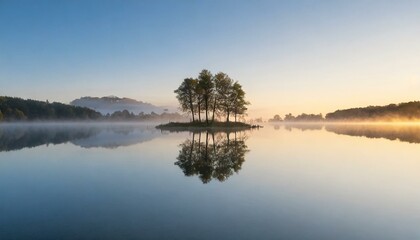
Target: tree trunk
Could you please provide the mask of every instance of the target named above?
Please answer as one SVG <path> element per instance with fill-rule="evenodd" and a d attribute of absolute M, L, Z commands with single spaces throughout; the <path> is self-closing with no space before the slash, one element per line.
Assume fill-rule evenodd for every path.
<path fill-rule="evenodd" d="M 231 112 L 227 111 L 227 118 L 226 122 L 230 123 L 229 122 L 229 117 L 230 113 Z"/>
<path fill-rule="evenodd" d="M 194 115 L 194 111 L 193 108 L 194 110 L 193 105 L 191 102 L 190 107 L 192 116 L 192 120 L 194 123 L 195 120 Z"/>
<path fill-rule="evenodd" d="M 189 94 L 189 98 L 190 108 L 192 116 L 192 120 L 193 122 L 195 121 L 194 114 L 194 108 L 192 99 L 191 92 Z"/>
<path fill-rule="evenodd" d="M 214 122 L 215 115 L 216 107 L 217 98 L 215 96 L 213 107 L 213 111 L 212 122 Z"/>
<path fill-rule="evenodd" d="M 201 112 L 200 103 L 198 103 L 198 112 L 199 122 L 201 122 Z"/>
<path fill-rule="evenodd" d="M 206 98 L 205 102 L 205 106 L 206 120 L 206 124 L 208 125 L 209 124 L 208 119 L 208 99 Z"/>

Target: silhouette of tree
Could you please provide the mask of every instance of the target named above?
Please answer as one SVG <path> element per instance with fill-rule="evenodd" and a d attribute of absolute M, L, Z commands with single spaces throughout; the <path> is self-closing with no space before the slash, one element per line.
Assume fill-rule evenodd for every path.
<path fill-rule="evenodd" d="M 235 123 L 239 117 L 246 115 L 247 107 L 245 107 L 251 103 L 245 100 L 245 93 L 239 83 L 232 80 L 227 74 L 220 72 L 214 76 L 208 70 L 204 69 L 200 73 L 197 79 L 188 78 L 184 80 L 178 88 L 174 91 L 180 104 L 180 108 L 182 111 L 191 113 L 193 122 L 195 121 L 195 115 L 198 114 L 198 121 L 201 122 L 201 113 L 205 112 L 205 120 L 206 124 L 209 124 L 209 112 L 212 111 L 211 121 L 214 122 L 216 116 L 226 116 L 226 121 L 229 122 L 232 113 L 235 118 Z"/>
<path fill-rule="evenodd" d="M 237 82 L 235 82 L 232 87 L 231 94 L 230 93 L 232 108 L 231 110 L 234 115 L 235 121 L 236 123 L 237 121 L 237 116 L 240 115 L 245 114 L 247 108 L 246 106 L 250 104 L 249 102 L 245 101 L 245 93 L 243 90 L 241 85 Z M 229 117 L 228 116 L 227 121 L 229 121 Z"/>
<path fill-rule="evenodd" d="M 206 119 L 206 123 L 208 124 L 209 123 L 208 118 L 208 114 L 210 106 L 211 101 L 213 97 L 214 88 L 213 77 L 210 71 L 209 71 L 205 69 L 200 72 L 200 73 L 198 77 L 198 84 L 200 87 L 202 91 L 202 97 Z"/>
<path fill-rule="evenodd" d="M 282 117 L 281 119 L 280 115 L 276 114 L 273 118 L 268 120 L 270 122 L 281 122 L 282 121 Z"/>
<path fill-rule="evenodd" d="M 228 97 L 233 81 L 230 79 L 228 75 L 222 72 L 220 72 L 214 76 L 214 87 L 215 85 L 213 104 L 213 113 L 212 120 L 214 123 L 215 115 L 219 115 L 223 114 L 223 110 L 229 108 L 230 105 Z"/>
<path fill-rule="evenodd" d="M 196 108 L 197 100 L 198 102 L 197 97 L 196 90 L 198 82 L 196 79 L 190 78 L 186 78 L 178 88 L 174 92 L 178 95 L 176 96 L 180 104 L 181 109 L 185 112 L 189 112 L 191 113 L 193 122 L 195 121 L 194 116 L 194 109 Z"/>
<path fill-rule="evenodd" d="M 284 121 L 294 121 L 295 119 L 295 117 L 290 113 L 285 115 Z"/>
<path fill-rule="evenodd" d="M 195 89 L 196 101 L 196 107 L 198 114 L 199 122 L 201 122 L 201 114 L 203 109 L 202 104 L 203 106 L 203 90 L 201 85 L 199 84 L 198 83 L 198 79 L 197 82 Z"/>

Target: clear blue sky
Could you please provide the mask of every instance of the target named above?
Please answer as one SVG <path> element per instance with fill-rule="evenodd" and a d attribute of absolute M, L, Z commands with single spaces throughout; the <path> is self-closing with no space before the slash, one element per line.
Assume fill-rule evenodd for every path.
<path fill-rule="evenodd" d="M 206 68 L 214 72 L 223 71 L 241 82 L 251 102 L 251 117 L 290 113 L 323 113 L 340 108 L 416 100 L 420 100 L 420 1 L 319 1 L 245 1 L 128 1 L 54 0 L 50 1 L 34 0 L 0 0 L 0 95 L 16 96 L 44 100 L 68 102 L 81 96 L 100 96 L 113 95 L 129 97 L 162 105 L 177 105 L 173 91 L 185 77 L 196 76 L 201 69 Z"/>

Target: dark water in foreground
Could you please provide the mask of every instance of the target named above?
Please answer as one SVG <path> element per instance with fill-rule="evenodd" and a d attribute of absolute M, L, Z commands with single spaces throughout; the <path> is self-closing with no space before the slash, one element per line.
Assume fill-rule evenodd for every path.
<path fill-rule="evenodd" d="M 172 133 L 156 131 L 152 126 L 127 124 L 111 125 L 98 124 L 84 125 L 62 124 L 32 126 L 0 125 L 0 239 L 384 239 L 420 239 L 420 125 L 268 125 L 257 131 L 230 133 Z"/>

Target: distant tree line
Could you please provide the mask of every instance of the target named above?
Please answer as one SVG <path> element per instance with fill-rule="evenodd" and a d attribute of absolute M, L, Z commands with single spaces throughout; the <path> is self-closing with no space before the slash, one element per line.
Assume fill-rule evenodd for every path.
<path fill-rule="evenodd" d="M 124 110 L 122 111 L 115 111 L 114 113 L 105 115 L 103 118 L 107 120 L 116 121 L 157 121 L 161 122 L 178 121 L 184 121 L 188 118 L 178 113 L 169 113 L 165 112 L 161 114 L 158 114 L 154 112 L 148 113 L 141 112 L 137 115 L 132 112 L 127 111 L 129 110 Z"/>
<path fill-rule="evenodd" d="M 359 108 L 355 108 L 340 110 L 326 114 L 325 118 L 320 114 L 306 114 L 304 113 L 297 116 L 296 117 L 291 114 L 286 114 L 283 119 L 277 114 L 271 119 L 269 119 L 269 122 L 294 122 L 305 121 L 309 122 L 328 121 L 415 121 L 420 120 L 420 101 L 414 101 L 412 102 L 403 103 L 397 104 L 392 104 L 384 106 L 371 106 Z"/>
<path fill-rule="evenodd" d="M 111 114 L 103 115 L 96 111 L 89 108 L 69 105 L 55 102 L 51 103 L 42 101 L 32 100 L 26 100 L 19 98 L 2 96 L 0 99 L 0 121 L 10 122 L 15 121 L 38 121 L 51 120 L 49 121 L 72 120 L 123 121 L 159 121 L 163 122 L 177 120 L 181 121 L 186 119 L 186 117 L 177 113 L 169 113 L 165 112 L 161 114 L 154 113 L 146 114 L 142 112 L 137 115 L 127 110 L 117 111 Z"/>
<path fill-rule="evenodd" d="M 354 108 L 342 110 L 338 110 L 334 112 L 326 114 L 326 120 L 333 121 L 347 121 L 370 120 L 374 121 L 378 120 L 383 121 L 404 120 L 402 121 L 419 120 L 420 118 L 420 102 L 416 101 L 404 103 L 396 104 L 392 104 L 385 106 L 370 106 L 362 108 Z"/>
<path fill-rule="evenodd" d="M 101 116 L 101 114 L 93 110 L 88 108 L 72 106 L 60 103 L 55 102 L 51 103 L 47 102 L 32 100 L 25 100 L 20 98 L 10 97 L 0 97 L 0 121 L 11 121 L 34 120 L 67 120 L 78 119 L 76 120 L 99 119 Z"/>
<path fill-rule="evenodd" d="M 278 114 L 276 115 L 271 119 L 269 119 L 269 122 L 297 122 L 301 121 L 312 122 L 324 121 L 325 120 L 322 115 L 323 114 L 307 114 L 303 113 L 295 117 L 290 113 L 285 115 L 284 119 L 281 118 Z"/>
<path fill-rule="evenodd" d="M 202 123 L 202 114 L 204 114 L 206 123 L 214 122 L 217 117 L 225 117 L 227 123 L 230 121 L 230 117 L 234 117 L 235 123 L 238 119 L 238 117 L 245 115 L 247 110 L 247 105 L 251 104 L 245 100 L 245 93 L 241 86 L 238 82 L 231 79 L 226 73 L 220 72 L 214 75 L 208 70 L 202 70 L 197 78 L 188 78 L 184 79 L 180 86 L 174 91 L 179 102 L 181 110 L 190 114 L 193 122 L 197 121 Z"/>

